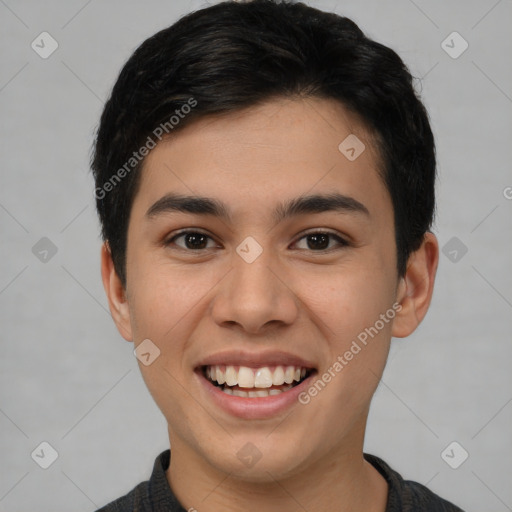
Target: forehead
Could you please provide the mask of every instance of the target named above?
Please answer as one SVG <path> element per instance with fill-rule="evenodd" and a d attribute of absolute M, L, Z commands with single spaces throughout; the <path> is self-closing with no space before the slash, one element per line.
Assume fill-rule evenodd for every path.
<path fill-rule="evenodd" d="M 176 191 L 189 195 L 214 196 L 241 209 L 258 204 L 262 206 L 270 202 L 307 194 L 337 192 L 347 195 L 371 198 L 369 209 L 391 207 L 389 197 L 379 173 L 380 161 L 374 138 L 357 116 L 346 109 L 337 100 L 309 99 L 280 99 L 226 115 L 205 117 L 192 123 L 157 145 L 146 158 L 142 171 L 140 187 L 134 203 L 149 206 L 167 192 Z"/>

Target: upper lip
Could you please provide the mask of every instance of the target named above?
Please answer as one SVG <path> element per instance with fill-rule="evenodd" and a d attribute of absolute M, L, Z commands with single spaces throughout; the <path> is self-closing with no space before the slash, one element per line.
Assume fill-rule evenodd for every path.
<path fill-rule="evenodd" d="M 259 352 L 235 351 L 230 351 L 220 352 L 206 357 L 199 362 L 195 367 L 222 365 L 227 365 L 253 367 L 276 366 L 280 365 L 285 366 L 291 366 L 315 369 L 314 363 L 296 355 L 280 351 L 257 351 Z"/>

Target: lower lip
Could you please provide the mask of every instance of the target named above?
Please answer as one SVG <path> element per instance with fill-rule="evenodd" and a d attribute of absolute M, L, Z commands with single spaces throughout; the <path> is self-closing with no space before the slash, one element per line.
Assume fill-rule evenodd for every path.
<path fill-rule="evenodd" d="M 215 404 L 228 413 L 234 416 L 245 419 L 265 419 L 277 415 L 293 405 L 298 403 L 298 397 L 301 392 L 308 388 L 310 384 L 310 379 L 316 374 L 316 370 L 306 379 L 296 386 L 277 395 L 270 395 L 266 397 L 254 397 L 252 398 L 240 397 L 224 393 L 221 389 L 210 382 L 203 374 L 201 370 L 197 370 L 195 373 L 204 388 Z"/>

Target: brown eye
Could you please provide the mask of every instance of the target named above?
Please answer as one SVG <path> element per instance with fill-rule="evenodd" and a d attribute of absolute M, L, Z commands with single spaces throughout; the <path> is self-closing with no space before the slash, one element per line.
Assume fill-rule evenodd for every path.
<path fill-rule="evenodd" d="M 328 248 L 329 244 L 329 235 L 323 234 L 313 234 L 306 237 L 308 245 L 308 248 L 316 250 L 324 250 Z"/>
<path fill-rule="evenodd" d="M 211 248 L 212 246 L 208 247 L 208 241 L 213 241 L 210 236 L 200 232 L 191 231 L 187 232 L 183 232 L 175 236 L 168 241 L 166 245 L 174 244 L 183 249 L 190 250 L 201 250 Z M 182 243 L 177 243 L 175 242 L 180 239 L 184 239 Z"/>
<path fill-rule="evenodd" d="M 342 247 L 348 245 L 348 243 L 338 235 L 328 232 L 315 232 L 307 234 L 300 239 L 297 243 L 301 242 L 302 240 L 306 240 L 306 247 L 298 247 L 301 249 L 305 249 L 317 252 L 329 250 L 333 248 L 331 245 L 331 241 L 334 240 L 338 242 L 338 246 Z"/>

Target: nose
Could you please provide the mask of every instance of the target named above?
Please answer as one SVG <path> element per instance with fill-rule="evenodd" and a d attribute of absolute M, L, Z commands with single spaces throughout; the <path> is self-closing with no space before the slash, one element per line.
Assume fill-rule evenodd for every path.
<path fill-rule="evenodd" d="M 264 249 L 258 258 L 250 263 L 236 253 L 233 254 L 233 268 L 219 285 L 219 289 L 213 301 L 212 316 L 216 323 L 221 326 L 236 325 L 245 332 L 255 334 L 264 332 L 274 326 L 291 325 L 297 317 L 299 300 L 293 291 L 293 287 L 290 277 L 272 255 L 272 251 Z"/>

